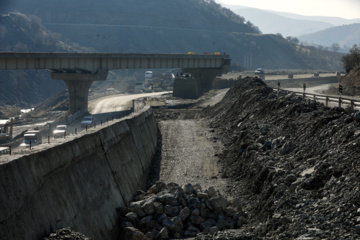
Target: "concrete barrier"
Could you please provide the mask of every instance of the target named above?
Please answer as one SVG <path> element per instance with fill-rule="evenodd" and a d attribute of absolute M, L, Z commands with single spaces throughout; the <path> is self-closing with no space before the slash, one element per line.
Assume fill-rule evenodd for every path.
<path fill-rule="evenodd" d="M 0 239 L 5 240 L 21 239 L 26 240 L 40 240 L 54 230 L 65 227 L 71 227 L 94 239 L 117 239 L 119 228 L 119 222 L 116 208 L 123 206 L 130 202 L 135 191 L 145 187 L 147 171 L 155 152 L 157 141 L 157 126 L 151 108 L 147 108 L 141 112 L 109 126 L 49 149 L 25 156 L 0 166 Z"/>

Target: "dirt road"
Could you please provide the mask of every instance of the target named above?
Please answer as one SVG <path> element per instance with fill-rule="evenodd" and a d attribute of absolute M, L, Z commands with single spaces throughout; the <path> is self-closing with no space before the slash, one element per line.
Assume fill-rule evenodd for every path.
<path fill-rule="evenodd" d="M 183 185 L 189 183 L 194 184 L 199 183 L 204 190 L 212 186 L 224 195 L 227 183 L 225 179 L 220 178 L 221 169 L 217 163 L 219 154 L 222 148 L 222 144 L 207 125 L 207 122 L 203 119 L 198 119 L 196 112 L 209 105 L 214 105 L 223 98 L 227 90 L 213 91 L 213 96 L 205 101 L 201 101 L 192 108 L 187 110 L 156 110 L 155 114 L 159 117 L 167 116 L 171 115 L 170 120 L 169 118 L 159 120 L 158 123 L 162 138 L 160 162 L 160 166 L 159 180 L 167 183 L 174 182 Z"/>
<path fill-rule="evenodd" d="M 225 189 L 226 184 L 225 180 L 219 178 L 219 168 L 217 165 L 217 154 L 221 148 L 221 143 L 216 141 L 209 131 L 204 122 L 193 119 L 187 120 L 172 120 L 162 121 L 159 123 L 159 127 L 162 134 L 162 160 L 161 165 L 160 180 L 167 183 L 171 182 L 175 182 L 181 185 L 185 185 L 187 183 L 199 183 L 202 187 L 206 189 L 212 186 L 219 190 Z"/>

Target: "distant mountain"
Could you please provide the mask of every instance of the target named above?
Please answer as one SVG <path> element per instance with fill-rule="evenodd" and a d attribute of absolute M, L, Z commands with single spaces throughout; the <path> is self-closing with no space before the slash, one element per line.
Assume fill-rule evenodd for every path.
<path fill-rule="evenodd" d="M 330 47 L 332 44 L 337 43 L 342 47 L 346 46 L 347 48 L 351 48 L 355 44 L 360 45 L 360 23 L 354 23 L 354 24 L 339 26 L 330 28 L 317 32 L 310 34 L 303 35 L 299 37 L 299 40 L 313 44 L 321 45 Z"/>
<path fill-rule="evenodd" d="M 250 8 L 241 6 L 235 6 L 225 5 L 229 8 L 236 13 L 244 17 L 259 27 L 260 31 L 264 33 L 271 33 L 275 34 L 279 33 L 285 36 L 291 36 L 295 37 L 303 34 L 315 32 L 327 28 L 334 26 L 328 22 L 318 21 L 320 20 L 315 21 L 306 19 L 294 19 L 287 17 L 282 16 L 274 12 L 267 11 L 254 8 Z"/>
<path fill-rule="evenodd" d="M 264 10 L 235 5 L 228 5 L 222 4 L 226 7 L 250 21 L 257 26 L 264 33 L 272 33 L 274 34 L 279 33 L 285 36 L 289 36 L 296 37 L 306 34 L 308 34 L 323 30 L 332 27 L 340 25 L 356 23 L 360 23 L 360 18 L 356 19 L 347 19 L 336 17 L 308 16 L 304 16 L 290 13 L 273 11 L 269 10 Z"/>
<path fill-rule="evenodd" d="M 360 23 L 360 18 L 352 19 L 346 19 L 338 17 L 317 16 L 306 16 L 290 13 L 273 11 L 269 11 L 281 16 L 292 19 L 303 20 L 317 21 L 324 22 L 328 23 L 335 26 L 349 24 L 356 23 Z"/>

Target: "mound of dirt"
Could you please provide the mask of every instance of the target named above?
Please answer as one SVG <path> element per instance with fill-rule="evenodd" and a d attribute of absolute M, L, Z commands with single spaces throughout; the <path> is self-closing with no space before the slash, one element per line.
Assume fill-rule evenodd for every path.
<path fill-rule="evenodd" d="M 209 119 L 211 128 L 220 136 L 225 148 L 220 157 L 223 168 L 223 176 L 233 183 L 229 193 L 240 198 L 249 217 L 249 223 L 240 230 L 250 233 L 254 236 L 266 239 L 356 239 L 360 237 L 360 176 L 359 147 L 360 125 L 355 113 L 350 113 L 340 108 L 326 108 L 322 104 L 291 94 L 277 96 L 264 82 L 257 78 L 246 78 L 238 81 L 227 93 L 222 101 L 213 107 L 206 108 L 203 114 Z"/>
<path fill-rule="evenodd" d="M 44 240 L 91 240 L 91 238 L 89 238 L 82 234 L 73 230 L 70 228 L 65 228 L 57 230 L 55 233 L 51 233 L 48 237 L 44 238 Z"/>
<path fill-rule="evenodd" d="M 343 85 L 343 89 L 345 93 L 346 92 L 352 95 L 359 95 L 360 91 L 360 65 L 349 72 L 346 76 L 342 82 L 341 80 L 341 85 Z"/>

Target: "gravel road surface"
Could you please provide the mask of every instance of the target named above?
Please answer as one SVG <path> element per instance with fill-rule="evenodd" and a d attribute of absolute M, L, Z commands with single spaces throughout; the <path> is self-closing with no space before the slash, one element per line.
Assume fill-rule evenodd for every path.
<path fill-rule="evenodd" d="M 202 120 L 187 119 L 189 120 L 168 120 L 159 122 L 159 127 L 162 134 L 162 147 L 160 180 L 166 183 L 173 182 L 183 185 L 190 183 L 194 184 L 199 182 L 202 187 L 206 189 L 212 186 L 219 190 L 225 189 L 226 183 L 224 179 L 219 178 L 219 168 L 217 164 L 217 153 L 221 147 L 221 143 L 215 140 Z"/>
<path fill-rule="evenodd" d="M 221 170 L 218 164 L 218 155 L 221 151 L 222 147 L 222 143 L 217 138 L 205 119 L 199 119 L 196 113 L 205 107 L 214 105 L 222 99 L 226 93 L 228 89 L 213 91 L 210 93 L 211 97 L 207 96 L 201 99 L 190 108 L 185 110 L 181 109 L 160 109 L 154 110 L 158 120 L 159 129 L 161 133 L 161 152 L 159 168 L 160 168 L 158 179 L 166 183 L 174 182 L 180 185 L 184 185 L 188 183 L 194 184 L 199 183 L 204 190 L 212 186 L 224 195 L 227 184 L 226 180 L 220 177 Z"/>

